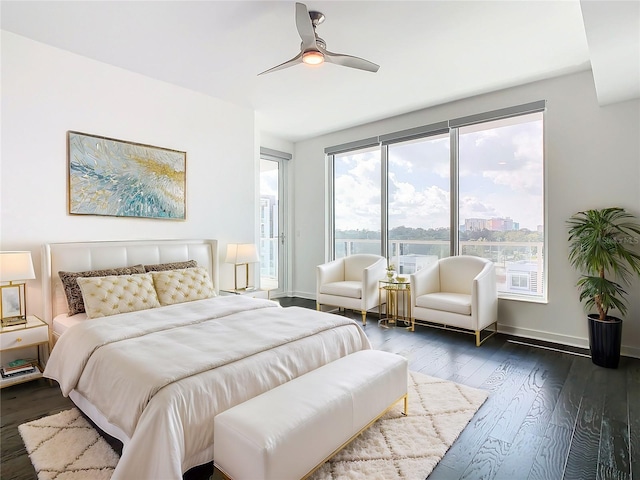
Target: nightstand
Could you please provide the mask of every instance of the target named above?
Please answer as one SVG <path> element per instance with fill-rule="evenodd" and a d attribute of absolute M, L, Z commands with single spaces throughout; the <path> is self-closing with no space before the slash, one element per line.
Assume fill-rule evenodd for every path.
<path fill-rule="evenodd" d="M 36 372 L 5 378 L 0 377 L 0 388 L 37 379 L 42 377 L 42 364 L 40 354 L 40 346 L 48 346 L 49 342 L 49 325 L 36 316 L 28 315 L 26 324 L 2 327 L 0 329 L 0 350 L 2 365 L 8 363 L 9 357 L 20 358 L 18 350 L 34 347 L 37 351 L 37 363 Z"/>
<path fill-rule="evenodd" d="M 227 289 L 229 290 L 220 290 L 220 295 L 224 296 L 233 295 L 239 295 L 248 296 L 254 298 L 270 299 L 270 290 L 268 289 L 239 290 Z"/>

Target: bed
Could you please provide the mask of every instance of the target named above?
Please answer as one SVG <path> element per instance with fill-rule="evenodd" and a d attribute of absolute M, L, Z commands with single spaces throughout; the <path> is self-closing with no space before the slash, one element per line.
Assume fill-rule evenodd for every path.
<path fill-rule="evenodd" d="M 216 414 L 290 380 L 355 351 L 372 348 L 367 337 L 356 322 L 344 317 L 296 307 L 282 308 L 275 302 L 241 296 L 216 296 L 90 319 L 80 313 L 69 317 L 64 288 L 57 272 L 80 272 L 143 265 L 151 265 L 195 261 L 200 269 L 206 270 L 214 291 L 218 290 L 218 250 L 216 240 L 168 240 L 48 244 L 43 246 L 43 289 L 45 297 L 45 319 L 52 327 L 52 350 L 44 375 L 59 382 L 62 391 L 100 428 L 123 443 L 122 455 L 112 480 L 136 478 L 179 479 L 190 468 L 213 460 L 213 419 Z"/>

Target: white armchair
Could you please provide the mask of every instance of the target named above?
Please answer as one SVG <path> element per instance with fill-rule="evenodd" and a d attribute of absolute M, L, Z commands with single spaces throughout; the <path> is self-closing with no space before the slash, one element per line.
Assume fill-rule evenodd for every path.
<path fill-rule="evenodd" d="M 497 293 L 495 267 L 492 261 L 479 257 L 462 255 L 443 258 L 410 276 L 412 311 L 414 319 L 460 329 L 470 330 L 475 333 L 477 347 L 497 331 Z M 482 340 L 481 332 L 493 324 L 494 330 Z"/>
<path fill-rule="evenodd" d="M 382 256 L 371 254 L 354 254 L 317 266 L 317 286 L 316 291 L 317 309 L 321 311 L 321 305 L 328 305 L 360 311 L 362 315 L 363 325 L 366 325 L 366 314 L 368 310 L 379 304 L 379 280 L 383 279 L 386 273 L 386 259 Z"/>

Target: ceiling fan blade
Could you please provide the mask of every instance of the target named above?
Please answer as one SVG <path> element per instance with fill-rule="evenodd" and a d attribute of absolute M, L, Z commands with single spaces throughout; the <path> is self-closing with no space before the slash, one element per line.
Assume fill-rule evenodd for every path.
<path fill-rule="evenodd" d="M 323 22 L 325 18 L 321 11 L 309 11 L 306 5 L 302 3 L 296 2 L 295 7 L 295 20 L 297 29 L 302 41 L 300 53 L 290 60 L 258 74 L 262 75 L 293 66 L 299 63 L 305 63 L 311 65 L 318 65 L 326 62 L 357 69 L 373 72 L 378 72 L 379 65 L 358 57 L 330 52 L 326 48 L 325 41 L 316 35 L 316 27 Z"/>
<path fill-rule="evenodd" d="M 347 67 L 373 72 L 377 72 L 379 68 L 379 65 L 358 57 L 334 53 L 320 47 L 317 48 L 325 55 L 325 61 L 331 63 Z"/>
<path fill-rule="evenodd" d="M 302 63 L 302 52 L 301 52 L 293 58 L 281 64 L 271 68 L 258 74 L 258 76 L 261 75 L 273 72 L 279 70 L 287 68 L 293 66 L 297 64 Z"/>
<path fill-rule="evenodd" d="M 298 32 L 302 40 L 302 51 L 316 47 L 316 38 L 315 33 L 306 4 L 296 3 L 296 14 L 295 19 Z"/>

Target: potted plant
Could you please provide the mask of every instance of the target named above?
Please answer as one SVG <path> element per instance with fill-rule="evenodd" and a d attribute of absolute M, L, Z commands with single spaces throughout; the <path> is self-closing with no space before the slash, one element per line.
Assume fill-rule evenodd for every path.
<path fill-rule="evenodd" d="M 639 243 L 640 226 L 633 215 L 618 207 L 611 208 L 593 209 L 576 213 L 567 222 L 569 226 L 569 262 L 582 274 L 577 284 L 579 291 L 579 298 L 589 312 L 594 309 L 598 312 L 588 314 L 590 351 L 593 363 L 608 368 L 617 368 L 619 362 L 622 326 L 622 319 L 608 314 L 610 310 L 617 310 L 623 317 L 627 310 L 625 287 L 629 286 L 634 275 L 640 276 L 640 255 L 631 249 Z"/>

